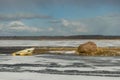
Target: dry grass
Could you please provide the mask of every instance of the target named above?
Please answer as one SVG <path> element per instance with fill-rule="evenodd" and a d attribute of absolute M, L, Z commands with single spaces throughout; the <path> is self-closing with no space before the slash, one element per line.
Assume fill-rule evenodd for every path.
<path fill-rule="evenodd" d="M 82 53 L 78 52 L 78 47 L 43 47 L 41 48 L 35 48 L 35 49 L 32 53 L 32 55 L 39 54 L 50 53 L 50 51 L 73 51 L 77 52 L 73 54 L 77 55 L 84 56 L 120 56 L 120 48 L 111 47 L 113 48 L 105 47 L 98 47 L 97 50 L 98 51 L 86 53 Z M 58 54 L 57 52 L 53 54 Z M 64 54 L 65 53 L 61 53 L 59 54 Z"/>
<path fill-rule="evenodd" d="M 35 52 L 34 53 L 40 54 L 49 53 L 49 51 L 76 51 L 75 55 L 76 54 L 82 56 L 120 56 L 120 48 L 111 47 L 113 48 L 105 47 L 98 47 L 96 52 L 84 53 L 80 53 L 76 50 L 79 48 L 75 47 L 53 47 L 47 48 L 43 47 L 45 48 L 36 48 Z M 56 54 L 58 54 L 57 52 Z M 63 52 L 63 54 L 64 54 L 64 53 Z"/>
<path fill-rule="evenodd" d="M 112 48 L 104 47 L 100 47 L 96 49 L 98 50 L 97 51 L 88 53 L 79 53 L 77 50 L 76 53 L 77 55 L 86 56 L 120 56 L 120 48 Z"/>
<path fill-rule="evenodd" d="M 46 48 L 48 47 L 45 47 L 41 48 L 35 48 L 34 52 L 32 53 L 35 54 L 40 54 L 49 53 L 49 51 L 76 51 L 78 49 L 75 47 L 52 47 Z M 57 52 L 56 54 L 58 54 Z"/>

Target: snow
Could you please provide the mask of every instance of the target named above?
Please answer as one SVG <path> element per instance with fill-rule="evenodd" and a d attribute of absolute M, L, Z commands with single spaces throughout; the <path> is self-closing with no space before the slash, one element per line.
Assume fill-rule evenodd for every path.
<path fill-rule="evenodd" d="M 40 55 L 32 56 L 15 56 L 17 57 L 5 55 L 0 55 L 0 70 L 4 68 L 4 69 L 9 70 L 7 71 L 0 71 L 0 80 L 59 80 L 63 79 L 68 80 L 81 80 L 79 79 L 86 80 L 102 80 L 100 79 L 109 80 L 119 80 L 120 78 L 120 77 L 115 77 L 116 75 L 119 76 L 120 74 L 116 73 L 112 74 L 106 73 L 88 73 L 91 75 L 81 75 L 81 72 L 80 75 L 76 75 L 72 74 L 73 75 L 65 74 L 60 74 L 56 72 L 55 74 L 51 73 L 37 73 L 33 71 L 45 70 L 49 69 L 51 70 L 55 70 L 63 72 L 66 70 L 70 70 L 81 71 L 111 71 L 115 72 L 116 71 L 120 71 L 120 65 L 118 65 L 120 60 L 119 57 L 86 57 L 78 56 L 62 55 L 44 54 Z M 6 64 L 9 65 L 14 65 L 11 67 L 5 66 Z M 96 66 L 97 64 L 102 65 L 108 65 L 106 66 Z M 16 69 L 17 67 L 17 70 L 12 72 L 11 71 L 12 70 Z M 80 67 L 74 64 L 77 64 L 81 66 L 82 67 Z M 109 76 L 103 76 L 105 75 L 111 75 Z M 51 67 L 52 65 L 50 64 L 53 64 L 53 67 Z M 22 71 L 23 72 L 18 72 L 18 71 Z M 87 74 L 86 72 L 83 74 Z M 98 75 L 99 76 L 96 76 L 94 75 Z M 44 66 L 41 66 L 42 64 Z M 21 65 L 24 64 L 26 65 Z M 33 72 L 28 72 L 31 71 Z M 41 65 L 39 65 L 40 63 Z M 111 66 L 112 65 L 114 66 Z M 85 66 L 87 67 L 84 67 Z M 10 70 L 10 73 L 9 71 Z"/>
<path fill-rule="evenodd" d="M 109 47 L 115 46 L 120 47 L 120 40 L 0 40 L 0 46 L 71 46 L 76 47 L 83 43 L 90 41 L 91 41 L 95 42 L 98 46 L 102 47 L 111 46 Z"/>
<path fill-rule="evenodd" d="M 65 51 L 61 53 L 67 53 L 65 54 L 45 54 L 30 56 L 14 56 L 2 54 L 0 54 L 0 80 L 120 80 L 120 57 L 100 57 L 80 56 L 72 55 L 70 54 L 75 52 L 73 51 Z M 106 47 L 104 46 L 114 47 L 112 46 L 120 47 L 120 40 L 57 40 L 53 41 L 49 40 L 42 41 L 34 40 L 24 40 L 26 41 L 20 40 L 0 40 L 0 46 L 72 46 L 74 47 L 79 46 L 79 45 L 88 41 L 92 41 L 96 43 L 99 46 Z M 105 73 L 101 71 L 106 71 L 106 73 Z M 73 72 L 69 72 L 72 70 L 73 70 Z M 56 53 L 55 50 L 54 52 Z M 53 53 L 52 51 L 51 53 Z M 88 71 L 90 72 L 87 72 Z M 92 72 L 93 71 L 95 72 Z M 84 73 L 81 73 L 82 72 Z"/>
<path fill-rule="evenodd" d="M 0 76 L 1 74 L 0 79 L 1 80 L 120 80 L 120 78 L 116 78 L 112 77 L 114 78 L 108 77 L 102 77 L 96 76 L 98 77 L 94 76 L 95 77 L 91 76 L 82 76 L 78 75 L 80 76 L 76 75 L 73 76 L 69 75 L 62 75 L 48 74 L 44 74 L 30 73 L 25 73 L 27 72 L 23 73 L 15 73 L 3 72 L 1 73 L 0 71 Z"/>
<path fill-rule="evenodd" d="M 75 53 L 75 51 L 49 51 L 49 53 L 60 53 L 71 54 Z"/>

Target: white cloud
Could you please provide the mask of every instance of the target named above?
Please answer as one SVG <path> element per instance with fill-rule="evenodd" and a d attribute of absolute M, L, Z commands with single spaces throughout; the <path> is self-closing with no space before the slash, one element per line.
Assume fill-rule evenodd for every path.
<path fill-rule="evenodd" d="M 51 26 L 50 28 L 49 26 L 48 31 L 53 31 L 54 30 Z"/>
<path fill-rule="evenodd" d="M 42 31 L 42 29 L 35 27 L 31 27 L 24 24 L 23 22 L 19 21 L 13 21 L 7 24 L 1 24 L 0 26 L 0 30 L 9 31 L 15 31 L 20 32 L 21 31 L 34 32 L 38 32 Z"/>
<path fill-rule="evenodd" d="M 0 24 L 0 30 L 2 30 L 4 26 L 4 24 Z"/>
<path fill-rule="evenodd" d="M 95 34 L 96 36 L 96 34 L 101 35 L 119 35 L 120 33 L 120 15 L 116 15 L 112 14 L 114 15 L 99 16 L 94 18 L 83 19 L 79 20 L 69 20 L 67 19 L 55 20 L 49 23 L 52 23 L 46 27 L 42 27 L 42 29 L 37 27 L 30 26 L 21 21 L 17 21 L 7 22 L 9 23 L 5 22 L 0 24 L 0 32 L 1 32 L 0 34 L 5 33 L 10 33 L 8 34 L 12 33 L 17 35 L 17 34 L 21 35 L 19 34 L 33 35 L 31 34 L 44 35 L 52 35 L 50 34 L 55 35 L 78 35 L 87 34 L 91 35 Z"/>
<path fill-rule="evenodd" d="M 67 20 L 63 19 L 61 21 L 63 25 L 63 26 L 68 27 L 70 24 L 71 23 Z"/>
<path fill-rule="evenodd" d="M 52 26 L 57 26 L 55 27 L 54 27 L 57 34 L 58 33 L 60 29 L 61 32 L 62 30 L 61 35 L 64 31 L 65 33 L 63 34 L 77 34 L 77 35 L 81 34 L 96 35 L 120 35 L 120 14 L 111 14 L 109 15 L 108 13 L 108 15 L 93 17 L 95 18 L 90 18 L 75 20 L 62 19 L 60 20 L 55 20 L 51 22 Z"/>
<path fill-rule="evenodd" d="M 73 29 L 73 33 L 74 31 L 81 32 L 87 32 L 88 31 L 86 25 L 82 23 L 79 21 L 69 21 L 71 20 L 62 19 L 61 22 L 62 22 L 62 26 L 69 28 L 68 30 L 71 29 Z"/>
<path fill-rule="evenodd" d="M 89 31 L 85 28 L 87 27 L 80 27 L 79 29 L 79 27 L 75 30 L 78 32 L 87 32 Z"/>
<path fill-rule="evenodd" d="M 81 20 L 81 21 L 85 23 L 87 26 L 88 24 L 87 30 L 88 28 L 90 32 L 88 33 L 93 34 L 108 35 L 119 35 L 120 33 L 120 15 L 115 14 L 112 14 L 108 15 L 100 16 L 93 18 L 83 20 L 85 21 Z"/>
<path fill-rule="evenodd" d="M 33 19 L 51 19 L 53 17 L 51 16 L 39 14 L 35 14 L 25 13 L 18 13 L 16 14 L 0 14 L 0 21 L 12 21 L 26 19 L 24 20 L 28 19 L 26 20 Z"/>
<path fill-rule="evenodd" d="M 19 21 L 13 21 L 9 23 L 9 26 L 12 27 L 16 27 L 25 26 L 23 22 Z"/>

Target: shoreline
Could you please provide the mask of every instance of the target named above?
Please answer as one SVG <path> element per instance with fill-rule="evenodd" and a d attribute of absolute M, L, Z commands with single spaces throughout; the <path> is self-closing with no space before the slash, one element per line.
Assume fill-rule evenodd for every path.
<path fill-rule="evenodd" d="M 63 49 L 66 50 L 71 50 L 69 49 L 75 50 L 77 47 L 63 46 L 54 46 L 56 47 L 52 46 L 5 46 L 1 47 L 0 45 L 0 54 L 10 54 L 14 52 L 18 51 L 29 48 L 37 48 L 49 50 L 56 50 L 60 49 L 63 50 Z M 57 48 L 58 49 L 56 49 L 56 48 Z"/>
<path fill-rule="evenodd" d="M 47 40 L 45 41 L 50 40 L 120 40 L 120 39 L 98 39 L 94 38 L 84 39 L 85 38 L 81 39 L 82 38 L 78 39 L 0 39 L 1 40 L 41 40 L 39 41 L 43 40 Z"/>
<path fill-rule="evenodd" d="M 99 40 L 104 39 L 102 40 L 108 39 L 106 40 L 110 39 L 115 40 L 115 39 L 119 39 L 120 41 L 120 35 L 62 35 L 56 36 L 58 35 L 54 36 L 56 35 L 52 36 L 42 35 L 44 36 L 0 36 L 0 40 L 67 40 L 76 39 L 74 40 L 79 39 L 101 39 Z"/>

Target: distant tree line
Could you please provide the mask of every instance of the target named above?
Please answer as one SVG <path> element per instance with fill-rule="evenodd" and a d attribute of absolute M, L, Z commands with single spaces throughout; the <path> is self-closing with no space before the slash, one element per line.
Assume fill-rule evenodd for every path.
<path fill-rule="evenodd" d="M 62 39 L 120 39 L 120 36 L 111 36 L 97 35 L 75 35 L 73 36 L 0 36 L 0 40 L 42 40 L 46 39 L 44 40 L 51 39 L 56 40 L 59 39 L 57 40 Z"/>

